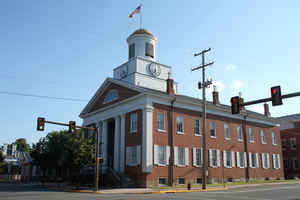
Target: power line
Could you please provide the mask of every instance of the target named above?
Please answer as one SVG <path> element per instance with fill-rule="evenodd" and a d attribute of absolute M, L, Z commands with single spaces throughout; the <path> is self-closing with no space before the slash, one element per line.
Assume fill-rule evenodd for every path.
<path fill-rule="evenodd" d="M 58 100 L 71 101 L 82 102 L 86 102 L 89 100 L 79 99 L 72 98 L 56 97 L 46 96 L 33 94 L 19 93 L 15 92 L 1 91 L 0 90 L 0 94 L 12 95 L 19 96 L 35 97 L 38 98 L 53 99 Z"/>

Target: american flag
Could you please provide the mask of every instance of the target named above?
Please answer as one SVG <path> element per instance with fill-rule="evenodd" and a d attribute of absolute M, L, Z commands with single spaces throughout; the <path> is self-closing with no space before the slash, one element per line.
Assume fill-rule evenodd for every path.
<path fill-rule="evenodd" d="M 135 14 L 140 13 L 141 9 L 141 5 L 137 7 L 129 16 L 131 19 Z"/>

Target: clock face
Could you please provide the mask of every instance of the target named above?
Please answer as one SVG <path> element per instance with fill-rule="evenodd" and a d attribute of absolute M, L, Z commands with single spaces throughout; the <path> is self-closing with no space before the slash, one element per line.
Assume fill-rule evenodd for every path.
<path fill-rule="evenodd" d="M 149 70 L 153 76 L 158 77 L 160 75 L 161 71 L 161 70 L 160 66 L 154 63 L 151 63 L 149 66 Z"/>
<path fill-rule="evenodd" d="M 127 76 L 128 72 L 128 66 L 127 65 L 123 65 L 120 70 L 120 77 L 123 78 Z"/>

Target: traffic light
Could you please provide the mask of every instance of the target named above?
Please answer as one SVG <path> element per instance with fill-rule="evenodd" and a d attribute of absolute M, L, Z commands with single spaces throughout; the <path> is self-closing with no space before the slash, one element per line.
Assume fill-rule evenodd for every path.
<path fill-rule="evenodd" d="M 240 97 L 238 96 L 234 96 L 236 97 L 232 97 L 231 100 L 231 108 L 232 114 L 239 114 L 240 112 Z"/>
<path fill-rule="evenodd" d="M 69 133 L 76 133 L 76 122 L 74 121 L 69 121 Z"/>
<path fill-rule="evenodd" d="M 272 106 L 282 105 L 281 90 L 280 86 L 276 86 L 271 88 L 271 92 Z"/>
<path fill-rule="evenodd" d="M 37 123 L 37 131 L 44 131 L 45 123 L 45 118 L 39 117 L 38 116 Z"/>

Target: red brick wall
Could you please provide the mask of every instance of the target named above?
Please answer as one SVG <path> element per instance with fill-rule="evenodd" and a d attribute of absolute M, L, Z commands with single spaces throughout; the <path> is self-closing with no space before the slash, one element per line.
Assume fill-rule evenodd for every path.
<path fill-rule="evenodd" d="M 265 128 L 258 124 L 253 124 L 254 123 L 246 126 L 247 130 L 247 139 L 249 152 L 259 153 L 259 168 L 255 169 L 250 169 L 250 178 L 283 178 L 281 146 L 279 131 L 279 127 Z M 222 170 L 223 163 L 222 156 L 223 150 L 238 152 L 244 152 L 244 143 L 238 141 L 236 127 L 238 126 L 242 126 L 242 121 L 229 119 L 208 114 L 206 123 L 207 131 L 207 149 L 220 149 L 220 168 L 212 168 L 208 167 L 209 179 L 216 178 L 222 181 L 223 173 L 223 168 Z M 202 147 L 202 136 L 194 136 L 194 120 L 201 118 L 201 113 L 175 107 L 173 117 L 174 146 L 185 147 L 189 147 L 189 166 L 185 167 L 180 167 L 174 166 L 174 179 L 176 182 L 178 177 L 185 177 L 186 181 L 194 181 L 197 177 L 201 178 L 201 169 L 192 166 L 192 147 Z M 168 122 L 169 118 L 168 113 L 170 109 L 169 107 L 163 105 L 155 104 L 153 112 L 153 144 L 164 145 L 170 145 L 171 143 L 168 135 L 169 131 Z M 153 184 L 158 183 L 158 177 L 165 177 L 168 181 L 169 173 L 169 166 L 159 166 L 153 165 L 153 173 L 147 176 L 147 181 Z M 245 169 L 235 167 L 230 169 L 224 167 L 224 178 L 242 179 L 245 178 Z M 166 132 L 159 132 L 157 129 L 157 112 L 165 112 L 166 120 Z M 180 135 L 176 133 L 176 117 L 180 115 L 184 117 L 184 135 Z M 270 169 L 263 169 L 261 162 L 261 153 L 270 153 Z M 281 162 L 281 169 L 279 170 L 273 169 L 272 153 L 280 154 Z M 216 130 L 217 138 L 211 138 L 208 131 L 210 120 L 216 122 Z M 225 140 L 224 133 L 224 123 L 226 122 L 230 124 L 230 128 L 231 140 Z M 249 143 L 249 134 L 248 130 L 250 126 L 254 129 L 255 139 L 255 143 Z M 260 129 L 264 129 L 266 133 L 266 138 L 267 144 L 261 144 Z M 271 131 L 275 131 L 277 138 L 277 146 L 272 145 Z"/>

